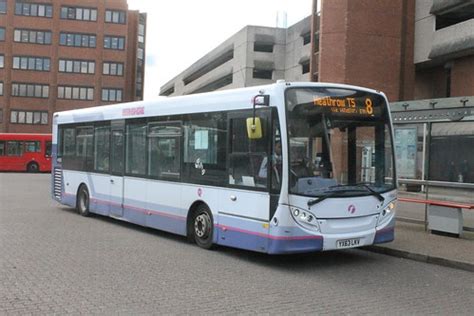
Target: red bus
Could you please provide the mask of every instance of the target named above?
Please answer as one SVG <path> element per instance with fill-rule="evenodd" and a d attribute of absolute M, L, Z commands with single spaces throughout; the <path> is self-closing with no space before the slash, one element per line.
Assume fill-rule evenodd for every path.
<path fill-rule="evenodd" d="M 40 172 L 51 172 L 51 154 L 52 138 L 51 134 L 32 134 L 10 133 L 0 133 L 0 171 L 17 171 Z"/>

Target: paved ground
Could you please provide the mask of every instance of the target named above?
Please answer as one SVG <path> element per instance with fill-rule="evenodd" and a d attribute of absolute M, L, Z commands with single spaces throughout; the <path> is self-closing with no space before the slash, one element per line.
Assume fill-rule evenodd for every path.
<path fill-rule="evenodd" d="M 270 256 L 222 247 L 214 251 L 205 251 L 187 242 L 184 238 L 139 227 L 100 217 L 86 218 L 79 216 L 72 210 L 56 204 L 49 199 L 49 175 L 35 175 L 0 173 L 0 314 L 24 315 L 29 314 L 221 314 L 274 314 L 377 314 L 447 314 L 474 315 L 474 274 L 471 272 L 382 255 L 362 250 L 352 250 L 291 256 Z"/>

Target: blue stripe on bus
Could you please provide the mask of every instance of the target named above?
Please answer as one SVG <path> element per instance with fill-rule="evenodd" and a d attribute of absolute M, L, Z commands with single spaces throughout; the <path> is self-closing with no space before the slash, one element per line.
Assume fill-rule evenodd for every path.
<path fill-rule="evenodd" d="M 260 231 L 246 230 L 228 225 L 216 224 L 214 228 L 214 242 L 218 244 L 244 249 L 263 252 L 267 252 L 272 254 L 305 252 L 312 251 L 320 251 L 323 247 L 323 237 L 319 236 L 307 235 L 301 236 L 296 235 L 299 229 L 295 227 L 280 227 L 273 232 L 279 235 L 268 234 L 268 229 L 260 229 Z M 130 222 L 141 225 L 185 236 L 186 234 L 186 217 L 155 210 L 151 210 L 139 207 L 128 205 L 124 205 L 123 212 L 123 218 Z M 104 215 L 110 215 L 108 211 L 108 206 L 117 204 L 93 198 L 92 197 L 90 207 L 92 212 Z M 64 194 L 61 202 L 74 207 L 76 202 L 76 196 L 71 194 Z M 245 221 L 245 226 L 255 229 L 259 226 L 262 227 L 262 222 L 253 223 L 249 225 L 249 221 Z M 236 220 L 226 221 L 242 228 L 243 224 L 238 224 Z M 289 232 L 292 234 L 280 235 L 284 232 Z"/>
<path fill-rule="evenodd" d="M 376 231 L 376 234 L 374 240 L 374 244 L 390 242 L 394 240 L 395 236 L 395 217 L 394 217 L 387 226 L 382 229 Z"/>

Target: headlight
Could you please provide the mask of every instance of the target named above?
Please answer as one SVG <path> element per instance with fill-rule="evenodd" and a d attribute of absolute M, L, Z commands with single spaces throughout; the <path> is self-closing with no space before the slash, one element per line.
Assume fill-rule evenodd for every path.
<path fill-rule="evenodd" d="M 396 207 L 396 200 L 393 200 L 387 204 L 382 210 L 379 215 L 378 224 L 378 226 L 384 224 L 393 217 Z"/>
<path fill-rule="evenodd" d="M 311 212 L 291 207 L 290 210 L 292 216 L 295 221 L 302 226 L 307 229 L 315 231 L 319 231 L 319 226 L 316 217 Z"/>

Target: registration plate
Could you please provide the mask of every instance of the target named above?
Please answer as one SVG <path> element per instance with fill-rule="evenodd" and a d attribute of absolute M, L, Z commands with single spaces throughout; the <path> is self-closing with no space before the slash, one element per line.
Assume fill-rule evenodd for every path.
<path fill-rule="evenodd" d="M 337 241 L 336 246 L 339 249 L 356 247 L 360 245 L 360 238 L 353 238 L 355 239 L 351 239 L 339 240 Z"/>

